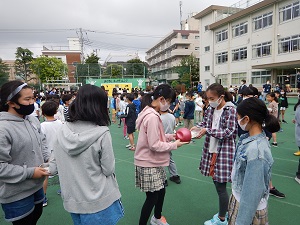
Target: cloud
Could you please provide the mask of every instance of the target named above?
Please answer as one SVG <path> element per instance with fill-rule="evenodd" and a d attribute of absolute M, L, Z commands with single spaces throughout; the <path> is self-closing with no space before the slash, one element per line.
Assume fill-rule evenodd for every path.
<path fill-rule="evenodd" d="M 78 28 L 82 27 L 86 30 L 90 30 L 116 32 L 130 34 L 148 34 L 150 37 L 144 37 L 124 35 L 120 34 L 116 35 L 105 33 L 84 32 L 84 38 L 91 41 L 85 47 L 87 54 L 94 49 L 100 49 L 101 58 L 105 58 L 109 52 L 132 52 L 139 51 L 140 55 L 144 55 L 145 49 L 153 45 L 160 40 L 152 36 L 165 36 L 174 29 L 179 29 L 180 18 L 179 13 L 179 1 L 173 0 L 88 0 L 81 1 L 77 0 L 58 0 L 46 1 L 28 0 L 24 1 L 12 0 L 2 0 L 0 11 L 1 18 L 0 23 L 0 57 L 4 59 L 13 59 L 15 51 L 18 46 L 29 48 L 37 55 L 41 54 L 42 45 L 51 46 L 67 46 L 67 37 L 74 37 L 78 36 Z M 183 20 L 187 17 L 188 13 L 195 12 L 199 12 L 211 4 L 211 1 L 189 0 L 182 0 Z M 215 0 L 214 4 L 223 4 L 224 0 Z M 236 1 L 226 1 L 226 4 L 231 4 Z M 19 32 L 10 32 L 15 28 Z"/>

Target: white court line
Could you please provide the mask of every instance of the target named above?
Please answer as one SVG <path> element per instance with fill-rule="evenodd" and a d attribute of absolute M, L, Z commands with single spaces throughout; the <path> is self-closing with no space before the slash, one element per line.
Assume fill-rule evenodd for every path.
<path fill-rule="evenodd" d="M 277 202 L 293 206 L 300 208 L 300 205 L 292 203 L 286 201 L 278 200 L 274 198 L 268 198 L 272 200 L 270 201 L 277 201 Z M 208 184 L 213 185 L 213 183 L 208 181 L 201 180 L 197 178 L 192 178 L 194 177 L 187 176 L 180 174 L 181 177 L 183 177 L 193 180 L 204 183 Z M 126 162 L 131 164 L 135 164 L 134 163 L 126 160 L 122 160 L 122 162 Z M 231 190 L 231 187 L 227 187 L 228 190 Z M 289 178 L 290 178 L 292 177 L 287 177 Z M 282 175 L 277 175 L 280 176 Z M 288 176 L 284 176 L 286 177 Z"/>
<path fill-rule="evenodd" d="M 285 159 L 281 158 L 273 157 L 273 159 L 285 161 L 294 162 L 298 163 L 300 161 L 296 160 Z"/>

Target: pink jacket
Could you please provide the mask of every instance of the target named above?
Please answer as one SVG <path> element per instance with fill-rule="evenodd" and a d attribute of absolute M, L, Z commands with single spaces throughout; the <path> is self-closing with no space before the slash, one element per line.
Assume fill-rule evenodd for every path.
<path fill-rule="evenodd" d="M 160 114 L 151 107 L 146 106 L 143 110 L 139 115 L 136 121 L 136 126 L 139 131 L 139 134 L 134 157 L 134 162 L 136 166 L 145 167 L 154 167 L 169 166 L 170 156 L 169 152 L 172 150 L 177 149 L 176 143 L 167 141 L 175 140 L 172 134 L 165 134 L 162 122 L 160 118 Z"/>

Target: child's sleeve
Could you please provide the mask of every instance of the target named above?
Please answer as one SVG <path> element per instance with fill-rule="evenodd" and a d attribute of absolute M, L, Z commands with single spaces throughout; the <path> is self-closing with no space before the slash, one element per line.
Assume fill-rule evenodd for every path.
<path fill-rule="evenodd" d="M 230 138 L 237 130 L 237 120 L 236 111 L 234 108 L 230 108 L 232 109 L 229 109 L 227 114 L 229 114 L 224 118 L 220 118 L 224 120 L 225 120 L 225 127 L 224 127 L 217 129 L 207 128 L 207 134 L 212 136 L 213 137 L 221 140 L 226 138 Z"/>
<path fill-rule="evenodd" d="M 112 143 L 112 139 L 109 131 L 107 131 L 102 137 L 100 150 L 99 153 L 99 160 L 100 166 L 104 175 L 107 176 L 107 177 L 112 175 L 115 171 L 115 159 L 113 151 Z"/>

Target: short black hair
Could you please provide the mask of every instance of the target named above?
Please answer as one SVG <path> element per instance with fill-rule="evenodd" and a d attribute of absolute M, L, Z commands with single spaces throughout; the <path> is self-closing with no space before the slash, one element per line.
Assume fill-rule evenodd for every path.
<path fill-rule="evenodd" d="M 253 87 L 247 87 L 242 91 L 242 95 L 246 96 L 251 95 L 255 96 L 259 96 L 259 93 L 257 88 L 252 86 Z"/>
<path fill-rule="evenodd" d="M 75 99 L 69 107 L 69 120 L 67 120 L 71 122 L 80 121 L 90 121 L 100 126 L 107 126 L 111 124 L 110 119 L 108 114 L 107 105 L 108 100 L 107 95 L 104 90 L 94 85 L 86 84 L 81 87 L 78 92 Z"/>
<path fill-rule="evenodd" d="M 132 102 L 134 99 L 134 95 L 129 93 L 126 95 L 126 97 L 127 99 Z"/>
<path fill-rule="evenodd" d="M 73 96 L 70 94 L 66 94 L 62 96 L 62 101 L 65 105 L 67 101 L 71 100 Z"/>
<path fill-rule="evenodd" d="M 41 108 L 42 110 L 42 114 L 46 116 L 54 116 L 56 114 L 59 104 L 58 106 L 57 102 L 50 100 L 48 101 L 47 101 L 43 104 Z"/>

